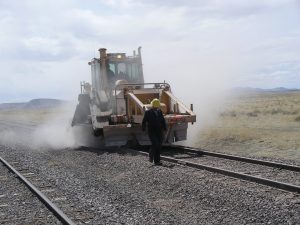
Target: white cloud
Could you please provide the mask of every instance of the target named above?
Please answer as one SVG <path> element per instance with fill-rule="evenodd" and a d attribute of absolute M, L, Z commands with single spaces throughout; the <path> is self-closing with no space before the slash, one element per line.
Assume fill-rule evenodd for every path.
<path fill-rule="evenodd" d="M 299 67 L 293 66 L 300 56 L 300 37 L 299 14 L 300 5 L 291 0 L 256 0 L 248 1 L 226 0 L 199 0 L 186 1 L 182 0 L 152 1 L 122 0 L 99 1 L 93 0 L 86 2 L 72 0 L 62 1 L 46 1 L 27 0 L 16 3 L 0 0 L 0 63 L 1 69 L 0 78 L 13 86 L 8 87 L 2 81 L 0 87 L 7 100 L 16 93 L 31 98 L 49 95 L 63 98 L 71 96 L 77 91 L 79 81 L 85 79 L 89 80 L 89 70 L 87 63 L 92 57 L 98 57 L 97 48 L 105 47 L 110 51 L 126 52 L 130 54 L 137 46 L 142 45 L 146 80 L 166 80 L 172 83 L 180 94 L 185 95 L 182 86 L 188 86 L 190 80 L 195 81 L 192 85 L 217 87 L 219 89 L 234 85 L 245 85 L 250 84 L 263 86 L 268 77 L 277 77 L 278 82 L 272 84 L 281 86 L 279 81 L 287 85 L 298 83 L 300 78 L 295 78 L 294 74 L 299 74 Z M 284 70 L 275 66 L 283 63 L 287 65 Z"/>

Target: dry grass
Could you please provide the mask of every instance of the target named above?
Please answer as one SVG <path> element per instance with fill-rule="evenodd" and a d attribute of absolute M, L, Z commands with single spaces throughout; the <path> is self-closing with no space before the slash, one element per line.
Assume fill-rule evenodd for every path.
<path fill-rule="evenodd" d="M 9 121 L 18 121 L 26 123 L 30 123 L 43 124 L 56 119 L 59 118 L 65 118 L 64 114 L 65 115 L 68 115 L 71 119 L 75 110 L 75 106 L 71 102 L 70 104 L 66 104 L 61 106 L 48 108 L 32 109 L 14 109 L 0 110 L 0 120 Z"/>
<path fill-rule="evenodd" d="M 53 109 L 10 109 L 8 110 L 1 110 L 0 113 L 0 118 L 1 120 L 10 121 L 21 121 L 28 122 L 41 123 L 49 119 L 54 117 L 57 110 Z"/>
<path fill-rule="evenodd" d="M 225 108 L 220 114 L 216 123 L 212 126 L 200 131 L 195 146 L 211 150 L 249 156 L 270 157 L 300 161 L 300 91 L 279 93 L 281 92 L 255 93 L 245 93 L 239 96 L 237 101 L 228 103 Z M 54 118 L 63 113 L 67 110 L 57 108 L 55 109 L 0 110 L 0 120 L 13 121 L 19 121 L 39 123 L 43 123 Z"/>
<path fill-rule="evenodd" d="M 243 93 L 236 102 L 228 103 L 225 110 L 219 116 L 217 123 L 213 126 L 200 131 L 198 142 L 194 144 L 198 147 L 225 152 L 236 153 L 243 155 L 280 158 L 300 161 L 300 91 L 291 91 L 282 93 L 278 92 L 256 93 Z"/>

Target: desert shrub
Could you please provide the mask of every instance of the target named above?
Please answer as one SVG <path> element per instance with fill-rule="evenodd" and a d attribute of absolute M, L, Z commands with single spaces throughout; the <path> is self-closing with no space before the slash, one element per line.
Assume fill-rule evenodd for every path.
<path fill-rule="evenodd" d="M 300 116 L 299 116 L 295 118 L 296 123 L 297 122 L 300 122 Z"/>
<path fill-rule="evenodd" d="M 234 111 L 230 111 L 232 112 L 229 112 L 229 116 L 234 117 L 236 117 L 237 116 L 235 112 Z"/>
<path fill-rule="evenodd" d="M 257 113 L 253 112 L 249 112 L 248 114 L 247 112 L 247 116 L 252 117 L 257 117 L 258 116 Z"/>
<path fill-rule="evenodd" d="M 231 111 L 227 112 L 224 112 L 220 113 L 220 116 L 223 117 L 229 116 L 232 117 L 236 117 L 237 115 L 235 111 Z"/>
<path fill-rule="evenodd" d="M 267 111 L 263 114 L 273 114 L 271 115 L 277 114 L 290 115 L 294 115 L 298 114 L 298 110 L 289 111 L 281 109 L 272 109 L 271 111 Z"/>
<path fill-rule="evenodd" d="M 268 111 L 268 113 L 273 114 L 277 114 L 290 115 L 294 115 L 298 114 L 298 111 L 297 110 L 289 111 L 281 109 L 274 109 L 270 111 Z"/>
<path fill-rule="evenodd" d="M 271 112 L 272 116 L 273 114 L 277 114 L 282 113 L 282 110 L 278 109 L 273 109 Z"/>

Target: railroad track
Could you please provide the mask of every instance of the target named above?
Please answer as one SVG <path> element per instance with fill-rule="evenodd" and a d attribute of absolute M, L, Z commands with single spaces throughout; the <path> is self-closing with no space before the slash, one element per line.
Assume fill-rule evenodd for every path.
<path fill-rule="evenodd" d="M 177 145 L 163 145 L 163 151 L 161 155 L 161 160 L 173 163 L 180 164 L 185 166 L 217 173 L 236 178 L 257 183 L 286 191 L 300 193 L 300 167 L 295 165 L 291 165 L 280 163 L 237 156 L 225 154 L 206 151 L 200 149 Z M 145 152 L 145 148 L 136 148 L 142 153 L 140 154 L 149 155 Z"/>
<path fill-rule="evenodd" d="M 75 225 L 75 224 L 71 219 L 67 217 L 65 213 L 63 212 L 51 201 L 49 199 L 46 195 L 29 181 L 25 176 L 29 176 L 33 174 L 34 173 L 24 173 L 23 175 L 15 168 L 5 160 L 1 157 L 0 156 L 0 160 L 3 165 L 8 168 L 9 171 L 14 174 L 14 176 L 20 180 L 34 195 L 35 196 L 46 206 L 49 210 L 62 224 L 71 225 Z"/>

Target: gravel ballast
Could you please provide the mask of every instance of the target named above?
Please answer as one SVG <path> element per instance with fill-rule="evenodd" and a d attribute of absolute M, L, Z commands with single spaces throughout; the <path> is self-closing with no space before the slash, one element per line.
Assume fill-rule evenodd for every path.
<path fill-rule="evenodd" d="M 18 161 L 53 184 L 60 195 L 67 199 L 63 202 L 58 201 L 56 204 L 63 209 L 66 214 L 78 224 L 297 224 L 300 220 L 300 199 L 299 195 L 244 181 L 204 171 L 187 168 L 183 166 L 166 163 L 161 166 L 153 166 L 145 157 L 124 149 L 112 150 L 90 149 L 86 148 L 36 151 L 23 148 L 10 148 L 2 146 L 0 150 L 0 154 L 10 160 Z"/>
<path fill-rule="evenodd" d="M 32 194 L 28 188 L 12 173 L 1 163 L 0 166 L 0 225 L 27 224 L 61 224 L 57 219 L 40 201 L 36 196 Z"/>

